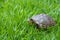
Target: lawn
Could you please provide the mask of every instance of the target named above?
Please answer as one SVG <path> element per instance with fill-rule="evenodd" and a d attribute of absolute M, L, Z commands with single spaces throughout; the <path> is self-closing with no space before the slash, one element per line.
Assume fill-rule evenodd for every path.
<path fill-rule="evenodd" d="M 0 0 L 0 40 L 60 40 L 60 0 Z M 48 29 L 49 30 L 44 30 L 40 29 L 38 30 L 35 25 L 30 25 L 27 21 L 27 19 L 34 15 L 39 14 L 41 13 L 45 13 L 49 15 L 50 16 L 52 16 L 52 19 L 53 17 L 56 22 L 56 25 L 55 26 Z"/>

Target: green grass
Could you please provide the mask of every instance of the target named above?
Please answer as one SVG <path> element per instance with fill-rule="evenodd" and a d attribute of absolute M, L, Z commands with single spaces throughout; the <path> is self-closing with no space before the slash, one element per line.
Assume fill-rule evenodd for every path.
<path fill-rule="evenodd" d="M 60 40 L 60 0 L 0 0 L 0 40 Z M 53 17 L 54 19 L 55 21 L 56 19 L 56 26 L 49 28 L 47 31 L 41 30 L 36 29 L 36 26 L 32 25 L 29 25 L 28 21 L 27 23 L 27 19 L 34 15 L 39 14 L 41 13 L 45 13 Z"/>

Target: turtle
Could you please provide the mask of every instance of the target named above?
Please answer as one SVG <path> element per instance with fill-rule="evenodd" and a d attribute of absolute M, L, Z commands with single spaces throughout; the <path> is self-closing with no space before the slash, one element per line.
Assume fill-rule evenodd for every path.
<path fill-rule="evenodd" d="M 55 25 L 55 20 L 52 20 L 54 19 L 50 16 L 46 14 L 42 13 L 43 14 L 38 14 L 34 16 L 33 16 L 27 20 L 29 21 L 27 22 L 31 23 L 36 24 L 37 28 L 42 28 L 47 29 L 47 28 Z"/>

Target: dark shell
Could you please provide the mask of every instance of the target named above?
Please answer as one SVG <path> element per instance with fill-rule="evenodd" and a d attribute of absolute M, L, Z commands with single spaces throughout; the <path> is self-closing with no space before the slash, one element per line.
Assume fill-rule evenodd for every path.
<path fill-rule="evenodd" d="M 39 15 L 32 16 L 29 20 L 29 22 L 34 23 L 39 27 L 37 28 L 47 28 L 47 27 L 55 25 L 55 21 L 49 16 L 45 14 L 37 14 Z"/>

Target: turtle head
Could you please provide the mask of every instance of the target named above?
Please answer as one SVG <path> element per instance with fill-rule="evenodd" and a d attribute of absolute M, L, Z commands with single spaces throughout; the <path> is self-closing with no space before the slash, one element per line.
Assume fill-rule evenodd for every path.
<path fill-rule="evenodd" d="M 34 23 L 33 19 L 30 18 L 29 20 L 28 18 L 28 22 L 31 24 L 33 24 Z"/>

